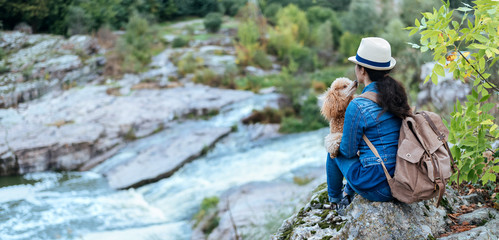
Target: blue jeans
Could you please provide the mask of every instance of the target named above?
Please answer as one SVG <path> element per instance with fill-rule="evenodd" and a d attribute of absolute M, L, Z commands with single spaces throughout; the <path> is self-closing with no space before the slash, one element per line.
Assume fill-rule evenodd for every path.
<path fill-rule="evenodd" d="M 327 174 L 327 179 L 328 193 L 329 201 L 333 203 L 339 203 L 343 196 L 343 192 L 348 195 L 352 195 L 355 193 L 357 193 L 363 197 L 371 201 L 376 201 L 383 202 L 393 200 L 390 189 L 388 185 L 380 187 L 376 189 L 372 189 L 368 191 L 361 191 L 355 186 L 349 184 L 350 180 L 346 178 L 347 182 L 343 189 L 343 180 L 344 176 L 347 176 L 347 173 L 350 168 L 359 161 L 357 157 L 351 158 L 334 158 L 333 160 L 327 152 L 326 172 Z"/>

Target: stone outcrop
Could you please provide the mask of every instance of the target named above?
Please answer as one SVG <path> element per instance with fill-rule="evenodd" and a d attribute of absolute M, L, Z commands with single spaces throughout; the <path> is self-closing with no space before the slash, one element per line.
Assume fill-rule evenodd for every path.
<path fill-rule="evenodd" d="M 267 239 L 280 224 L 282 220 L 293 214 L 297 206 L 302 205 L 309 196 L 310 189 L 324 180 L 325 176 L 322 168 L 318 168 L 304 174 L 300 179 L 307 179 L 307 184 L 299 185 L 295 183 L 282 181 L 278 182 L 255 182 L 246 184 L 229 190 L 222 195 L 216 209 L 205 216 L 194 228 L 191 239 L 196 240 L 206 239 L 211 240 L 215 240 L 222 239 L 226 240 L 247 239 Z M 217 225 L 211 232 L 207 233 L 203 232 L 213 224 L 214 219 L 218 219 Z"/>
<path fill-rule="evenodd" d="M 18 109 L 10 109 L 0 110 L 0 122 L 2 126 L 0 133 L 0 175 L 24 174 L 30 172 L 52 170 L 77 170 L 83 167 L 87 169 L 110 157 L 125 142 L 150 135 L 160 130 L 169 128 L 175 119 L 191 115 L 196 116 L 218 111 L 222 106 L 248 98 L 253 95 L 252 92 L 216 89 L 200 85 L 194 85 L 172 89 L 147 89 L 132 91 L 131 87 L 140 80 L 135 76 L 127 76 L 120 84 L 124 85 L 119 89 L 128 95 L 109 95 L 108 86 L 96 85 L 70 89 L 61 93 L 51 93 L 36 101 L 20 105 Z M 173 141 L 171 144 L 187 145 L 198 137 L 205 135 L 205 140 L 197 142 L 197 147 L 183 148 L 186 153 L 186 160 L 198 154 L 204 146 L 209 146 L 221 136 L 227 133 L 230 129 L 206 129 L 198 129 L 182 143 Z M 172 163 L 172 170 L 179 166 Z M 117 187 L 129 187 L 129 183 Z M 178 165 L 186 161 L 180 159 Z"/>
<path fill-rule="evenodd" d="M 448 211 L 453 211 L 456 205 L 468 204 L 467 201 L 457 196 L 449 189 L 447 195 L 444 199 L 443 206 L 435 207 L 433 200 L 426 201 L 410 204 L 406 204 L 398 202 L 371 202 L 358 195 L 345 210 L 343 215 L 339 215 L 336 211 L 329 210 L 325 206 L 328 202 L 326 186 L 324 183 L 316 189 L 315 194 L 308 203 L 297 213 L 285 221 L 279 230 L 272 238 L 278 240 L 291 239 L 423 239 L 434 238 L 447 231 L 452 222 L 447 217 Z M 494 209 L 480 209 L 475 211 L 479 217 L 474 217 L 479 222 L 487 222 L 484 226 L 465 232 L 448 236 L 441 239 L 467 239 L 471 236 L 480 236 L 484 239 L 497 239 L 497 230 L 490 230 L 486 225 L 497 229 L 497 222 L 494 218 L 498 211 Z M 460 218 L 466 218 L 465 214 Z"/>
<path fill-rule="evenodd" d="M 98 68 L 104 64 L 105 58 L 101 55 L 105 52 L 98 44 L 96 39 L 89 36 L 85 36 L 75 35 L 68 39 L 58 36 L 43 34 L 33 35 L 15 31 L 16 32 L 3 32 L 0 36 L 0 46 L 7 55 L 4 59 L 0 61 L 0 67 L 8 70 L 0 73 L 0 108 L 7 108 L 39 97 L 53 90 L 62 88 L 77 83 L 85 83 L 96 78 Z"/>
<path fill-rule="evenodd" d="M 424 105 L 428 103 L 432 103 L 437 109 L 442 110 L 451 110 L 457 99 L 462 102 L 466 100 L 466 96 L 470 93 L 471 89 L 470 85 L 459 80 L 455 80 L 452 73 L 450 73 L 446 68 L 445 76 L 438 76 L 438 85 L 433 84 L 431 80 L 426 83 L 421 82 L 420 87 L 420 91 L 417 96 L 417 105 L 420 106 Z M 436 63 L 434 62 L 424 64 L 421 68 L 421 81 L 423 81 L 431 72 Z"/>

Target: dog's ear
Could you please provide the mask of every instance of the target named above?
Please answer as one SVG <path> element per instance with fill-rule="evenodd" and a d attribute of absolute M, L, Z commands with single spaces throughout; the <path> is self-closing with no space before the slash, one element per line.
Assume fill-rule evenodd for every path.
<path fill-rule="evenodd" d="M 342 100 L 339 98 L 338 93 L 334 88 L 332 85 L 326 92 L 324 99 L 324 102 L 321 109 L 321 114 L 328 120 L 332 120 L 330 119 L 336 118 L 340 115 L 341 115 L 338 108 L 338 104 L 340 104 Z"/>

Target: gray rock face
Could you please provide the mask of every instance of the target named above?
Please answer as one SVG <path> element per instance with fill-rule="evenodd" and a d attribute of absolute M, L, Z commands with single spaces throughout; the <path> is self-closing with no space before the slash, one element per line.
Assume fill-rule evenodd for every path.
<path fill-rule="evenodd" d="M 290 182 L 259 182 L 249 183 L 239 187 L 229 190 L 221 196 L 220 201 L 215 212 L 205 217 L 194 229 L 191 239 L 196 240 L 206 239 L 213 240 L 223 239 L 227 240 L 246 239 L 268 239 L 269 235 L 278 227 L 281 221 L 289 216 L 295 211 L 297 206 L 303 203 L 308 196 L 311 188 L 324 180 L 323 169 L 317 169 L 312 173 L 308 173 L 307 176 L 314 180 L 307 184 L 301 186 Z M 209 221 L 215 218 L 219 218 L 218 226 L 213 231 L 206 236 L 203 232 L 203 228 L 210 224 Z"/>
<path fill-rule="evenodd" d="M 437 236 L 445 232 L 448 224 L 445 220 L 447 213 L 443 206 L 436 208 L 432 200 L 409 204 L 389 202 L 371 202 L 359 196 L 355 197 L 351 204 L 346 208 L 344 216 L 339 216 L 337 212 L 325 209 L 323 204 L 327 204 L 327 191 L 324 184 L 318 188 L 317 193 L 312 197 L 310 202 L 296 214 L 286 220 L 272 239 L 400 239 L 426 239 L 430 236 Z M 443 239 L 468 239 L 476 237 L 493 237 L 481 239 L 497 239 L 497 230 L 490 230 L 487 226 L 497 229 L 497 222 L 491 216 L 495 216 L 496 210 L 485 209 L 487 210 L 477 210 L 473 216 L 462 216 L 462 218 L 471 218 L 476 219 L 468 221 L 484 221 L 488 221 L 484 228 L 480 227 L 468 232 L 452 235 Z M 450 192 L 446 198 L 451 208 L 453 204 L 460 204 L 464 202 Z"/>
<path fill-rule="evenodd" d="M 0 42 L 0 46 L 5 49 L 8 56 L 4 60 L 0 61 L 0 65 L 8 69 L 8 73 L 0 74 L 0 108 L 4 108 L 15 106 L 19 103 L 28 101 L 41 96 L 56 89 L 61 89 L 64 84 L 69 85 L 74 82 L 83 83 L 96 78 L 96 70 L 102 64 L 102 58 L 97 55 L 104 53 L 94 38 L 87 36 L 74 36 L 67 40 L 60 36 L 46 35 L 34 35 L 17 32 L 2 32 Z M 89 58 L 84 62 L 82 57 Z"/>
<path fill-rule="evenodd" d="M 168 177 L 185 164 L 203 153 L 205 149 L 213 144 L 217 140 L 230 132 L 231 128 L 213 128 L 209 129 L 198 129 L 184 134 L 171 137 L 168 142 L 149 148 L 145 151 L 140 153 L 128 162 L 120 165 L 104 173 L 108 180 L 111 187 L 119 189 L 132 187 L 136 187 Z"/>
<path fill-rule="evenodd" d="M 94 165 L 98 163 L 95 159 L 100 159 L 108 153 L 128 140 L 147 136 L 160 129 L 167 127 L 175 117 L 182 117 L 189 114 L 200 115 L 220 108 L 228 104 L 248 98 L 253 93 L 241 91 L 216 89 L 194 84 L 188 88 L 180 88 L 160 90 L 148 90 L 130 91 L 127 96 L 117 96 L 106 94 L 108 87 L 104 86 L 88 86 L 81 89 L 74 88 L 61 94 L 48 94 L 39 100 L 28 104 L 21 104 L 17 110 L 7 109 L 0 109 L 0 122 L 2 126 L 0 133 L 0 175 L 24 174 L 30 172 L 52 170 L 76 170 L 91 161 Z M 200 148 L 211 143 L 226 133 L 226 129 L 208 129 L 201 132 L 195 132 L 179 145 L 193 143 L 195 139 L 199 138 L 198 146 L 191 149 L 187 154 L 197 155 Z M 180 164 L 185 160 L 179 159 Z M 92 166 L 85 165 L 87 169 Z"/>
<path fill-rule="evenodd" d="M 445 76 L 438 76 L 438 86 L 429 81 L 425 84 L 421 83 L 420 89 L 422 90 L 418 94 L 417 98 L 418 106 L 421 106 L 427 103 L 431 102 L 437 109 L 441 110 L 448 109 L 452 109 L 452 107 L 455 103 L 457 98 L 462 102 L 466 99 L 466 95 L 470 93 L 471 89 L 469 85 L 458 80 L 453 80 L 453 74 L 447 71 L 446 69 Z M 427 63 L 422 66 L 421 77 L 422 81 L 430 74 L 432 70 L 435 65 L 435 61 L 430 63 Z"/>
<path fill-rule="evenodd" d="M 499 235 L 499 213 L 496 209 L 488 208 L 482 208 L 476 210 L 473 212 L 461 215 L 458 218 L 459 223 L 467 222 L 472 225 L 478 225 L 479 227 L 460 233 L 455 234 L 445 237 L 438 239 L 447 240 L 459 240 L 476 239 L 483 240 L 498 239 Z"/>

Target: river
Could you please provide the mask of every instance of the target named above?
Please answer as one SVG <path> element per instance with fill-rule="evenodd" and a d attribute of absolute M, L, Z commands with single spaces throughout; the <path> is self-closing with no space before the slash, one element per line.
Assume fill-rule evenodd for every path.
<path fill-rule="evenodd" d="M 252 98 L 226 107 L 216 116 L 208 120 L 189 120 L 149 137 L 130 143 L 112 158 L 88 172 L 53 172 L 33 173 L 18 177 L 0 177 L 0 240 L 75 239 L 95 240 L 100 239 L 168 240 L 189 239 L 192 231 L 190 219 L 196 213 L 203 198 L 219 195 L 231 188 L 255 181 L 270 181 L 284 180 L 292 181 L 293 175 L 303 169 L 313 167 L 323 167 L 324 161 L 323 136 L 327 135 L 327 129 L 304 133 L 287 135 L 253 140 L 254 128 L 240 124 L 239 120 L 250 113 L 252 109 L 261 109 L 265 106 L 275 106 L 278 98 L 276 94 L 256 95 Z M 194 124 L 210 126 L 238 126 L 236 131 L 223 138 L 205 155 L 185 165 L 170 177 L 135 189 L 121 190 L 111 189 L 100 172 L 130 158 L 143 149 L 158 144 L 165 144 L 164 140 L 173 131 L 179 131 Z"/>

